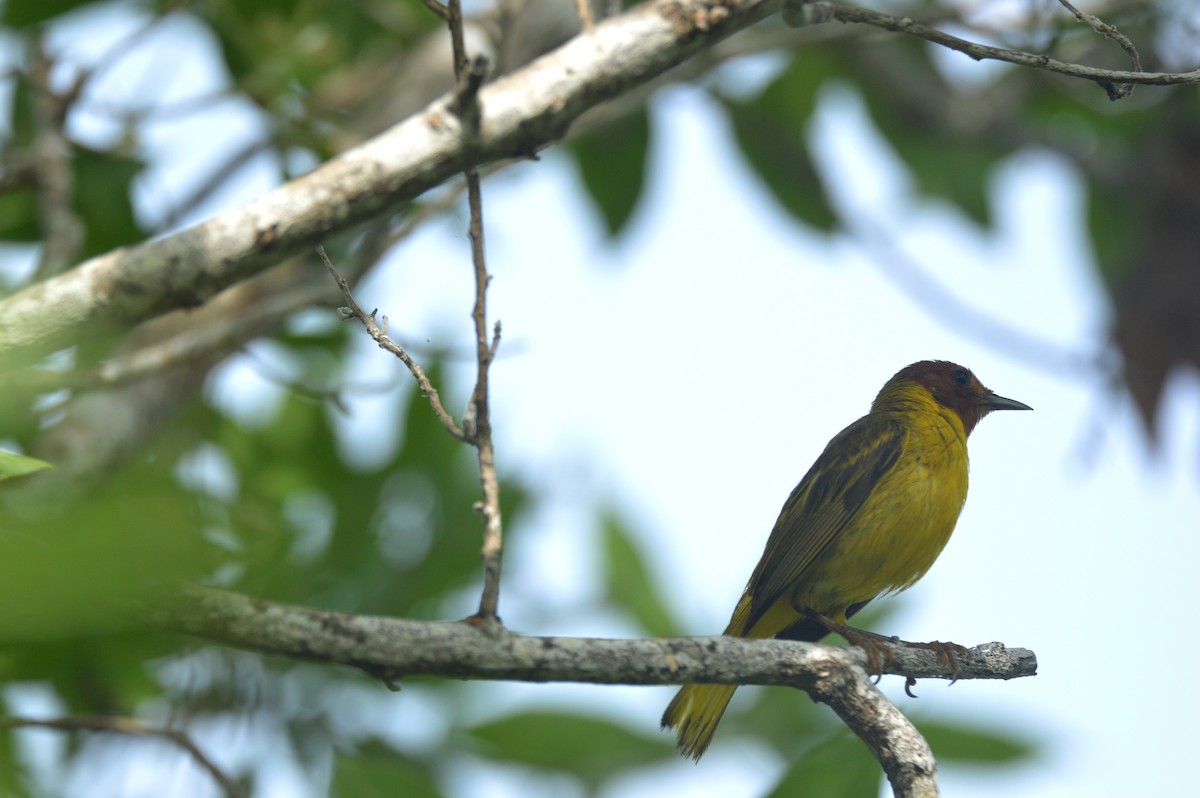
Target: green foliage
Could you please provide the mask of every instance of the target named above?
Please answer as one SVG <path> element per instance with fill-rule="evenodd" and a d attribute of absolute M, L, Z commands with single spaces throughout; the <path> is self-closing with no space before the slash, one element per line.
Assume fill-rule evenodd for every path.
<path fill-rule="evenodd" d="M 879 794 L 883 773 L 863 742 L 844 729 L 795 760 L 772 790 L 768 794 L 768 798 L 784 798 L 801 795 L 821 796 L 821 798 L 876 798 Z"/>
<path fill-rule="evenodd" d="M 39 24 L 78 7 L 93 4 L 92 0 L 6 0 L 0 8 L 0 24 L 14 28 L 25 28 Z"/>
<path fill-rule="evenodd" d="M 399 795 L 408 798 L 441 798 L 442 794 L 426 763 L 415 761 L 382 744 L 372 743 L 338 756 L 334 766 L 334 773 L 330 793 L 333 798 L 392 798 Z"/>
<path fill-rule="evenodd" d="M 917 726 L 940 762 L 996 766 L 1011 764 L 1027 760 L 1037 753 L 1037 747 L 1029 740 L 1008 732 L 969 725 L 959 722 L 920 721 Z"/>
<path fill-rule="evenodd" d="M 46 469 L 53 468 L 52 464 L 38 459 L 0 450 L 0 480 L 22 476 Z"/>
<path fill-rule="evenodd" d="M 613 238 L 619 235 L 632 217 L 644 188 L 647 158 L 651 133 L 649 115 L 643 108 L 570 140 L 566 149 L 575 157 L 585 189 L 601 213 L 608 235 Z"/>
<path fill-rule="evenodd" d="M 89 257 L 123 246 L 137 242 L 145 236 L 145 232 L 136 221 L 132 204 L 133 184 L 145 165 L 139 160 L 111 153 L 98 152 L 85 148 L 78 148 L 73 159 L 75 186 L 74 209 L 84 222 L 87 234 L 82 256 Z"/>
<path fill-rule="evenodd" d="M 792 63 L 758 96 L 748 101 L 722 97 L 732 124 L 736 143 L 754 171 L 781 205 L 801 222 L 818 230 L 829 231 L 836 226 L 837 220 L 812 159 L 807 140 L 808 125 L 816 105 L 817 93 L 831 65 L 816 49 L 794 57 Z"/>
<path fill-rule="evenodd" d="M 469 735 L 483 744 L 479 752 L 493 758 L 571 774 L 593 789 L 619 771 L 652 763 L 674 754 L 674 747 L 665 735 L 637 733 L 622 725 L 598 717 L 558 711 L 531 711 L 516 714 L 468 729 Z"/>
<path fill-rule="evenodd" d="M 658 637 L 676 636 L 680 634 L 679 626 L 668 610 L 657 585 L 652 581 L 649 569 L 634 539 L 633 533 L 616 517 L 608 514 L 603 520 L 603 536 L 606 596 L 611 603 L 628 611 L 647 634 Z"/>

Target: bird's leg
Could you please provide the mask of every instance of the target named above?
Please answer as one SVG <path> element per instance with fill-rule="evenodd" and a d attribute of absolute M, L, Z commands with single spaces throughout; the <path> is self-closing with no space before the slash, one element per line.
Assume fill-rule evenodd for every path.
<path fill-rule="evenodd" d="M 862 648 L 868 656 L 868 672 L 879 677 L 882 673 L 882 666 L 893 661 L 893 646 L 898 645 L 934 651 L 940 662 L 950 670 L 951 684 L 957 680 L 958 670 L 957 656 L 969 653 L 968 648 L 952 642 L 935 641 L 923 643 L 902 640 L 895 636 L 886 636 L 849 626 L 813 610 L 805 608 L 804 614 L 830 631 L 844 638 L 852 645 Z"/>
<path fill-rule="evenodd" d="M 835 620 L 810 608 L 802 610 L 808 618 L 817 622 L 829 631 L 842 637 L 850 644 L 863 649 L 868 658 L 867 669 L 870 674 L 881 678 L 884 666 L 891 663 L 893 659 L 892 645 L 903 642 L 895 637 L 889 637 L 865 630 L 855 628 Z"/>
<path fill-rule="evenodd" d="M 950 672 L 950 683 L 952 684 L 957 681 L 958 673 L 958 667 L 957 656 L 969 653 L 969 649 L 961 645 L 951 642 L 934 641 L 923 643 L 904 641 L 899 641 L 903 646 L 934 651 L 942 664 L 946 665 Z"/>

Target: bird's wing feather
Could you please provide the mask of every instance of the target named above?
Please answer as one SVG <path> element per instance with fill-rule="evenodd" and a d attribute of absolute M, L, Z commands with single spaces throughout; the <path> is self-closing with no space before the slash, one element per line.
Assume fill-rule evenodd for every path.
<path fill-rule="evenodd" d="M 781 596 L 792 591 L 819 556 L 856 517 L 879 482 L 898 461 L 904 445 L 905 427 L 898 419 L 882 414 L 864 416 L 833 439 L 789 497 L 782 510 L 770 537 L 763 557 L 754 571 L 748 586 L 753 608 L 746 629 Z"/>

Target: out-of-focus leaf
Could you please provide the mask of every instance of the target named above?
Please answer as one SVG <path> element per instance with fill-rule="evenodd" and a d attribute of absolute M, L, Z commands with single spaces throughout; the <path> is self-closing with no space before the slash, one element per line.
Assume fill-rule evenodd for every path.
<path fill-rule="evenodd" d="M 0 640 L 36 640 L 112 631 L 129 625 L 129 611 L 158 592 L 184 580 L 198 578 L 207 567 L 206 545 L 188 520 L 187 509 L 179 497 L 148 487 L 144 492 L 111 492 L 51 517 L 29 521 L 7 518 L 0 549 Z"/>
<path fill-rule="evenodd" d="M 637 548 L 629 531 L 620 520 L 608 514 L 603 521 L 603 542 L 605 555 L 607 595 L 608 599 L 631 613 L 643 630 L 652 636 L 663 637 L 672 637 L 680 634 L 679 628 L 654 584 L 641 552 Z"/>
<path fill-rule="evenodd" d="M 14 28 L 23 28 L 43 22 L 79 6 L 93 4 L 93 0 L 6 0 L 0 8 L 0 24 Z"/>
<path fill-rule="evenodd" d="M 83 219 L 87 230 L 86 246 L 83 255 L 87 257 L 141 240 L 145 235 L 136 222 L 131 201 L 133 180 L 143 168 L 141 161 L 85 149 L 77 150 L 73 163 L 76 181 L 74 199 L 75 209 Z"/>
<path fill-rule="evenodd" d="M 946 111 L 950 106 L 945 98 L 956 91 L 932 59 L 930 47 L 924 42 L 907 37 L 895 37 L 874 48 L 853 47 L 840 49 L 838 62 L 843 78 L 852 81 L 873 121 L 907 166 L 922 193 L 948 201 L 981 224 L 989 226 L 991 219 L 987 189 L 991 170 L 1008 151 L 998 143 L 1002 138 L 980 134 L 976 127 L 977 121 L 969 115 L 950 116 Z"/>
<path fill-rule="evenodd" d="M 8 730 L 0 730 L 0 796 L 7 798 L 26 798 L 29 794 L 22 776 L 24 768 L 19 765 L 15 755 L 15 732 Z"/>
<path fill-rule="evenodd" d="M 620 234 L 632 216 L 643 191 L 650 138 L 650 124 L 648 115 L 643 108 L 616 121 L 575 139 L 567 147 L 575 157 L 585 188 L 602 214 L 608 235 L 613 238 Z"/>
<path fill-rule="evenodd" d="M 843 730 L 824 743 L 812 749 L 796 760 L 769 794 L 767 798 L 792 798 L 796 796 L 820 796 L 824 798 L 877 798 L 883 773 L 881 766 L 872 756 L 862 741 L 849 732 Z"/>
<path fill-rule="evenodd" d="M 794 58 L 792 63 L 757 97 L 749 101 L 723 98 L 732 123 L 737 145 L 755 172 L 786 210 L 802 222 L 819 230 L 830 231 L 836 226 L 837 220 L 812 159 L 806 138 L 808 126 L 820 86 L 829 75 L 830 63 L 816 50 L 811 54 L 806 50 Z"/>
<path fill-rule="evenodd" d="M 36 201 L 31 189 L 19 189 L 0 194 L 0 240 L 16 242 L 31 242 L 40 240 L 41 232 L 36 207 Z"/>
<path fill-rule="evenodd" d="M 961 724 L 925 721 L 917 724 L 919 730 L 930 746 L 936 759 L 941 762 L 957 762 L 978 765 L 1004 765 L 1030 758 L 1036 753 L 1036 745 L 1030 741 L 1000 730 L 967 726 Z"/>
<path fill-rule="evenodd" d="M 886 130 L 890 141 L 907 165 L 923 193 L 948 200 L 980 224 L 987 226 L 991 221 L 991 210 L 987 192 L 990 173 L 999 161 L 999 155 L 986 145 L 973 143 L 965 138 L 951 141 L 923 130 L 891 124 Z"/>
<path fill-rule="evenodd" d="M 0 480 L 22 476 L 46 469 L 53 468 L 53 464 L 34 458 L 0 450 Z"/>
<path fill-rule="evenodd" d="M 336 760 L 330 793 L 334 798 L 393 798 L 398 795 L 407 798 L 441 798 L 442 794 L 428 768 L 401 755 L 392 749 L 376 743 L 358 747 L 352 754 L 339 755 Z"/>
<path fill-rule="evenodd" d="M 781 756 L 791 758 L 797 749 L 812 745 L 827 736 L 841 724 L 828 708 L 814 703 L 808 695 L 800 690 L 783 687 L 748 686 L 739 688 L 718 730 L 716 740 L 730 740 L 739 736 L 754 737 L 773 746 Z"/>
<path fill-rule="evenodd" d="M 593 787 L 619 771 L 659 761 L 673 752 L 673 744 L 666 735 L 645 736 L 608 720 L 576 714 L 546 711 L 516 714 L 471 728 L 467 733 L 483 744 L 479 753 L 501 760 L 567 772 L 580 778 Z"/>

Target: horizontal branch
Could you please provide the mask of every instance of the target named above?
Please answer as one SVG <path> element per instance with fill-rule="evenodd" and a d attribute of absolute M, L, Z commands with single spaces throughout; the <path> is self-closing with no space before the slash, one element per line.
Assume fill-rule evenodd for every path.
<path fill-rule="evenodd" d="M 24 362 L 98 332 L 125 327 L 172 309 L 197 306 L 224 288 L 326 239 L 398 208 L 475 164 L 529 156 L 561 138 L 573 121 L 585 111 L 655 77 L 704 48 L 779 10 L 780 0 L 653 0 L 609 19 L 534 62 L 481 88 L 477 99 L 483 113 L 469 143 L 447 96 L 378 136 L 252 202 L 172 235 L 98 256 L 57 277 L 0 300 L 0 360 Z"/>
<path fill-rule="evenodd" d="M 866 666 L 866 655 L 859 649 L 780 640 L 750 640 L 723 636 L 683 638 L 621 639 L 528 636 L 512 633 L 497 623 L 429 622 L 332 612 L 259 600 L 228 592 L 202 589 L 186 591 L 179 600 L 153 608 L 151 622 L 156 626 L 238 648 L 294 658 L 356 667 L 391 681 L 416 674 L 464 679 L 644 685 L 668 685 L 696 682 L 733 684 L 788 685 L 805 689 L 832 664 Z M 1034 652 L 993 643 L 976 646 L 958 657 L 956 674 L 931 651 L 898 647 L 883 672 L 917 678 L 1008 679 L 1036 674 Z"/>
<path fill-rule="evenodd" d="M 526 636 L 511 633 L 496 620 L 427 622 L 340 613 L 270 602 L 210 589 L 190 589 L 173 601 L 156 605 L 148 614 L 153 625 L 231 646 L 288 657 L 357 667 L 393 686 L 404 676 L 421 675 L 467 679 L 645 685 L 696 683 L 779 685 L 802 689 L 814 700 L 826 704 L 861 738 L 884 769 L 896 796 L 937 796 L 936 763 L 926 741 L 897 708 L 881 693 L 865 670 L 866 654 L 860 649 L 781 640 L 749 640 L 724 636 L 687 638 L 613 639 Z M 1035 654 L 992 642 L 958 655 L 955 676 L 960 679 L 1005 679 L 1036 674 Z M 931 651 L 896 646 L 883 671 L 907 676 L 906 687 L 918 677 L 952 678 L 950 668 Z"/>

